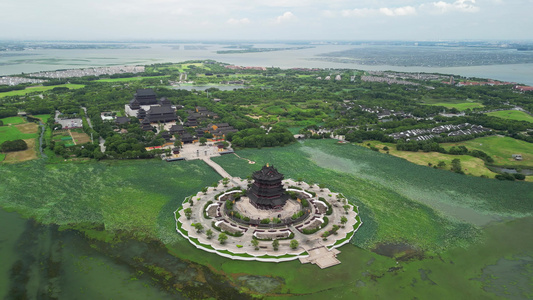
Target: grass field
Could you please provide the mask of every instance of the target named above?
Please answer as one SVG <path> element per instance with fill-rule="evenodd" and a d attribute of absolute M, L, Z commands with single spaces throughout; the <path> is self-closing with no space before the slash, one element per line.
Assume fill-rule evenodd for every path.
<path fill-rule="evenodd" d="M 35 159 L 37 158 L 36 143 L 36 139 L 32 138 L 33 139 L 27 139 L 23 140 L 27 143 L 29 149 L 22 151 L 10 152 L 6 154 L 5 158 L 4 163 L 15 163 L 22 162 Z"/>
<path fill-rule="evenodd" d="M 73 141 L 77 144 L 82 144 L 90 142 L 90 137 L 85 133 L 81 132 L 69 131 L 71 134 L 73 138 Z"/>
<path fill-rule="evenodd" d="M 455 108 L 459 110 L 459 111 L 463 111 L 467 109 L 480 108 L 484 107 L 483 106 L 482 104 L 478 103 L 471 102 L 463 103 L 447 103 L 442 102 L 438 103 L 433 103 L 429 105 L 436 106 L 442 106 L 451 109 L 451 108 Z"/>
<path fill-rule="evenodd" d="M 452 155 L 435 152 L 427 152 L 418 151 L 420 152 L 400 151 L 396 150 L 395 144 L 389 143 L 384 143 L 373 141 L 369 144 L 382 150 L 385 145 L 389 148 L 389 154 L 398 157 L 403 158 L 413 163 L 427 167 L 430 162 L 432 166 L 437 165 L 440 161 L 444 161 L 447 165 L 442 169 L 450 170 L 452 160 L 457 158 L 461 160 L 461 164 L 464 171 L 467 175 L 478 176 L 486 176 L 493 179 L 497 173 L 490 171 L 485 165 L 484 161 L 481 159 L 466 155 Z M 366 146 L 367 142 L 365 142 L 359 146 Z M 380 150 L 384 152 L 386 151 Z"/>
<path fill-rule="evenodd" d="M 41 119 L 42 122 L 44 123 L 48 122 L 47 121 L 51 116 L 48 114 L 44 114 L 40 115 L 33 115 L 33 117 Z"/>
<path fill-rule="evenodd" d="M 15 126 L 21 133 L 26 134 L 31 134 L 38 133 L 38 129 L 39 127 L 36 123 L 30 122 L 22 124 L 15 125 Z"/>
<path fill-rule="evenodd" d="M 164 243 L 171 253 L 182 259 L 184 264 L 197 268 L 199 263 L 228 278 L 244 292 L 278 299 L 300 297 L 304 299 L 344 298 L 405 299 L 415 295 L 421 299 L 459 299 L 467 295 L 473 299 L 491 299 L 501 297 L 499 289 L 518 299 L 531 295 L 531 268 L 533 224 L 533 210 L 533 184 L 522 182 L 506 182 L 459 175 L 413 164 L 402 159 L 349 144 L 339 145 L 332 140 L 309 140 L 281 148 L 246 149 L 238 151 L 239 156 L 258 162 L 253 166 L 231 154 L 213 159 L 232 175 L 246 177 L 266 163 L 272 164 L 288 178 L 301 178 L 310 183 L 324 183 L 333 191 L 343 193 L 350 201 L 358 206 L 364 223 L 355 236 L 352 245 L 342 246 L 339 258 L 343 264 L 323 270 L 311 264 L 302 265 L 297 261 L 276 264 L 269 263 L 234 261 L 198 250 L 176 233 L 172 213 L 186 197 L 222 178 L 201 161 L 166 163 L 159 160 L 144 160 L 51 164 L 39 160 L 13 165 L 4 163 L 0 168 L 0 206 L 45 223 L 55 223 L 60 225 L 103 224 L 109 233 L 128 232 L 139 238 L 157 239 Z M 409 244 L 410 251 L 400 251 L 392 258 L 369 252 L 382 244 Z M 503 258 L 521 264 L 510 273 L 486 268 L 500 263 Z M 411 252 L 411 259 L 400 258 Z M 200 278 L 210 281 L 214 278 Z"/>
<path fill-rule="evenodd" d="M 170 77 L 168 76 L 148 76 L 144 77 L 133 77 L 123 78 L 119 78 L 101 79 L 95 81 L 97 82 L 121 82 L 136 81 L 140 81 L 146 79 L 166 79 Z"/>
<path fill-rule="evenodd" d="M 472 100 L 450 99 L 446 100 L 440 99 L 427 98 L 423 98 L 423 103 L 420 104 L 422 104 L 436 106 L 442 106 L 451 109 L 451 108 L 455 108 L 461 111 L 468 109 L 479 108 L 485 107 L 483 105 L 483 104 L 471 101 Z"/>
<path fill-rule="evenodd" d="M 20 128 L 25 131 L 26 131 L 28 127 L 23 124 L 18 124 L 20 125 L 1 126 L 0 129 L 0 143 L 2 143 L 6 141 L 9 141 L 19 139 L 28 139 L 35 138 L 37 137 L 37 133 L 24 133 L 19 130 L 19 128 Z M 34 124 L 33 124 L 33 126 L 38 126 Z"/>
<path fill-rule="evenodd" d="M 493 116 L 505 119 L 508 119 L 520 121 L 524 121 L 533 122 L 533 116 L 531 116 L 524 112 L 515 110 L 505 110 L 503 111 L 498 111 L 494 112 L 486 113 L 486 115 Z"/>
<path fill-rule="evenodd" d="M 508 137 L 491 136 L 489 137 L 483 137 L 468 141 L 457 143 L 451 143 L 441 144 L 444 148 L 448 149 L 453 146 L 464 145 L 470 150 L 479 150 L 483 151 L 492 157 L 495 161 L 494 165 L 507 166 L 514 166 L 533 167 L 533 144 Z M 517 161 L 512 158 L 512 154 L 521 154 L 524 159 L 521 161 Z"/>
<path fill-rule="evenodd" d="M 2 119 L 7 124 L 9 123 L 17 125 L 1 126 L 0 129 L 0 144 L 4 142 L 19 139 L 25 140 L 28 146 L 28 150 L 7 153 L 2 155 L 0 158 L 0 162 L 7 163 L 12 163 L 25 161 L 37 158 L 36 145 L 36 139 L 38 135 L 38 125 L 31 122 L 26 122 L 22 117 L 11 117 Z"/>
<path fill-rule="evenodd" d="M 9 124 L 14 125 L 21 124 L 26 122 L 22 117 L 16 116 L 14 117 L 9 117 L 1 119 L 0 120 L 3 122 L 4 126 L 9 125 Z"/>
<path fill-rule="evenodd" d="M 85 87 L 85 85 L 75 84 L 64 84 L 62 85 L 43 86 L 27 87 L 26 89 L 22 90 L 17 90 L 6 92 L 1 92 L 0 95 L 0 99 L 1 97 L 14 96 L 19 96 L 34 92 L 42 92 L 50 90 L 56 87 L 66 87 L 70 89 L 77 89 Z"/>

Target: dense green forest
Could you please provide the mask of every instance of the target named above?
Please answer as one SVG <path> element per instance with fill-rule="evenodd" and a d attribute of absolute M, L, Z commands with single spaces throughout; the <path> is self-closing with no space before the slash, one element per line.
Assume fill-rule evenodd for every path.
<path fill-rule="evenodd" d="M 330 134 L 315 134 L 319 128 L 345 136 L 348 141 L 359 142 L 366 140 L 377 140 L 385 142 L 401 142 L 390 137 L 392 133 L 416 129 L 429 129 L 438 125 L 470 123 L 492 129 L 489 133 L 448 136 L 442 134 L 433 138 L 427 144 L 453 142 L 471 139 L 489 134 L 501 134 L 533 143 L 533 123 L 524 121 L 488 116 L 484 112 L 519 107 L 526 111 L 533 112 L 533 93 L 519 93 L 509 85 L 457 86 L 446 84 L 437 80 L 427 81 L 408 79 L 413 85 L 362 81 L 363 72 L 344 69 L 291 69 L 267 68 L 263 70 L 226 68 L 226 64 L 210 61 L 191 61 L 178 64 L 156 64 L 146 67 L 145 72 L 137 74 L 116 74 L 111 76 L 87 77 L 48 80 L 43 84 L 54 88 L 44 91 L 37 91 L 17 96 L 0 93 L 0 118 L 13 116 L 22 111 L 32 115 L 51 114 L 58 110 L 65 115 L 85 115 L 80 107 L 85 107 L 93 128 L 89 127 L 84 117 L 84 131 L 93 137 L 93 143 L 97 145 L 99 137 L 105 138 L 108 152 L 99 154 L 98 147 L 75 147 L 67 149 L 56 145 L 49 138 L 46 145 L 59 156 L 73 155 L 95 158 L 149 158 L 158 153 L 146 153 L 144 147 L 162 145 L 165 141 L 161 133 L 143 132 L 135 118 L 128 124 L 118 125 L 111 121 L 102 121 L 100 113 L 110 111 L 123 115 L 125 106 L 132 98 L 137 89 L 153 88 L 158 97 L 165 97 L 178 107 L 177 114 L 184 121 L 187 117 L 186 111 L 201 106 L 215 113 L 220 117 L 216 122 L 227 123 L 242 132 L 227 137 L 237 147 L 267 147 L 283 145 L 293 142 L 287 129 L 294 133 L 300 132 L 309 137 L 322 138 Z M 186 90 L 175 84 L 184 73 L 188 81 L 193 83 L 192 89 Z M 238 82 L 246 88 L 227 89 L 231 82 Z M 461 103 L 473 103 L 475 107 L 459 110 Z M 84 86 L 73 90 L 60 84 L 76 84 Z M 194 85 L 213 85 L 206 90 L 195 90 Z M 52 129 L 57 129 L 51 117 L 47 125 Z M 26 86 L 3 87 L 7 91 L 11 89 L 21 89 Z M 338 75 L 341 80 L 324 80 Z M 264 130 L 273 126 L 274 130 L 269 134 Z M 208 120 L 198 126 L 207 127 Z M 428 148 L 421 143 L 418 149 Z M 121 129 L 128 133 L 117 133 Z"/>

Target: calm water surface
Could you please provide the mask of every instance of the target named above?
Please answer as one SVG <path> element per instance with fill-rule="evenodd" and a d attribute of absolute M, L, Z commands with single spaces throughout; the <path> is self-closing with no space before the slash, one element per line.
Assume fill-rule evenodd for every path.
<path fill-rule="evenodd" d="M 152 280 L 136 276 L 135 270 L 126 264 L 121 264 L 96 250 L 95 245 L 90 243 L 75 231 L 58 231 L 56 226 L 41 225 L 32 220 L 23 219 L 16 213 L 9 213 L 0 209 L 0 274 L 0 299 L 47 299 L 51 298 L 70 299 L 180 299 L 179 295 L 169 295 L 153 284 Z"/>
<path fill-rule="evenodd" d="M 341 63 L 315 60 L 320 54 L 351 49 L 358 46 L 348 45 L 317 45 L 312 48 L 296 50 L 289 50 L 269 52 L 230 54 L 217 54 L 216 50 L 227 50 L 223 45 L 207 44 L 198 49 L 186 50 L 184 44 L 171 45 L 167 44 L 134 44 L 140 46 L 144 46 L 148 48 L 136 49 L 121 49 L 55 50 L 51 49 L 43 50 L 32 50 L 0 53 L 0 75 L 7 75 L 50 70 L 80 68 L 119 65 L 139 65 L 168 62 L 179 62 L 187 60 L 211 59 L 227 63 L 245 66 L 258 66 L 288 68 L 296 67 L 319 68 L 349 68 L 365 70 L 388 70 L 412 72 L 433 72 L 474 77 L 488 78 L 505 81 L 509 81 L 533 85 L 533 64 L 492 65 L 482 66 L 454 67 L 404 67 L 383 65 L 379 66 L 360 65 L 356 63 Z M 295 47 L 295 45 L 266 45 L 262 44 L 255 47 Z"/>

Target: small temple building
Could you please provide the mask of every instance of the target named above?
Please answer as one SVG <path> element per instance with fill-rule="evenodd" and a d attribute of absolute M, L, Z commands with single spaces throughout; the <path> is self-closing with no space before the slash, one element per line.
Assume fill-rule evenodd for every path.
<path fill-rule="evenodd" d="M 282 182 L 284 178 L 283 174 L 279 173 L 274 167 L 267 164 L 261 170 L 254 172 L 252 176 L 254 181 L 250 188 L 247 190 L 247 194 L 250 200 L 251 204 L 260 209 L 275 209 L 283 207 L 289 197 L 285 192 Z"/>
<path fill-rule="evenodd" d="M 151 89 L 138 89 L 135 94 L 133 99 L 130 102 L 130 106 L 131 108 L 136 110 L 140 108 L 140 106 L 145 105 L 150 105 L 157 104 L 157 101 L 155 92 Z"/>

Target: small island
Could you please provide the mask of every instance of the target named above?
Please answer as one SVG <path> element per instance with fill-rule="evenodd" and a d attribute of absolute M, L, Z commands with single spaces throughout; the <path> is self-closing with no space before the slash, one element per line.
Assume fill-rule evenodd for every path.
<path fill-rule="evenodd" d="M 298 259 L 303 263 L 311 263 L 326 268 L 340 263 L 336 256 L 340 251 L 336 249 L 349 242 L 362 223 L 356 207 L 350 204 L 342 194 L 332 192 L 324 186 L 311 185 L 304 182 L 287 179 L 272 166 L 267 164 L 260 170 L 254 172 L 251 179 L 225 178 L 215 187 L 205 188 L 193 196 L 186 198 L 180 208 L 175 211 L 176 230 L 199 249 L 237 260 L 253 260 L 265 262 L 280 262 Z"/>

